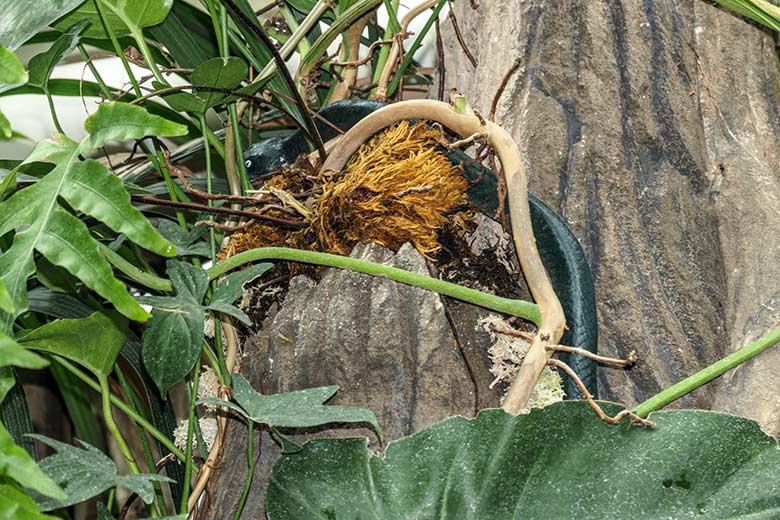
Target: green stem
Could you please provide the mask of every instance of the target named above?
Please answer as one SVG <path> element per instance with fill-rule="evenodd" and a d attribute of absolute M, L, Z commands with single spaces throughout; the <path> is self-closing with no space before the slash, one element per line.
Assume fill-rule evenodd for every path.
<path fill-rule="evenodd" d="M 254 443 L 254 421 L 249 420 L 248 423 L 248 445 L 247 449 L 248 471 L 239 503 L 233 517 L 233 520 L 239 520 L 245 505 L 252 483 L 255 470 Z"/>
<path fill-rule="evenodd" d="M 780 327 L 777 327 L 762 337 L 750 344 L 740 349 L 680 382 L 660 392 L 637 406 L 634 411 L 641 418 L 647 417 L 651 412 L 656 411 L 718 377 L 730 370 L 749 360 L 771 347 L 780 342 Z"/>
<path fill-rule="evenodd" d="M 180 514 L 186 514 L 188 511 L 187 507 L 190 493 L 192 470 L 192 446 L 194 426 L 194 422 L 197 421 L 196 408 L 195 404 L 197 400 L 197 391 L 200 373 L 200 362 L 197 362 L 194 371 L 193 379 L 189 395 L 190 400 L 189 405 L 188 425 L 186 446 L 185 465 L 183 489 L 183 494 L 180 507 Z"/>
<path fill-rule="evenodd" d="M 389 85 L 387 93 L 388 98 L 393 95 L 404 75 L 405 71 L 411 63 L 417 50 L 419 49 L 425 36 L 429 31 L 438 17 L 441 10 L 446 3 L 446 0 L 440 0 L 433 12 L 422 29 L 416 37 L 412 45 L 407 53 Z"/>
<path fill-rule="evenodd" d="M 341 268 L 376 276 L 384 277 L 395 281 L 429 290 L 467 302 L 500 312 L 524 318 L 538 325 L 541 319 L 539 307 L 535 304 L 530 302 L 505 298 L 489 294 L 424 275 L 397 268 L 371 262 L 338 255 L 280 247 L 268 247 L 249 250 L 230 257 L 207 270 L 209 279 L 213 279 L 235 268 L 250 262 L 273 259 L 299 262 Z"/>
<path fill-rule="evenodd" d="M 120 399 L 114 395 L 110 395 L 110 399 L 111 403 L 142 427 L 153 437 L 169 450 L 172 454 L 180 460 L 184 461 L 185 457 L 183 452 L 177 448 L 169 438 L 157 429 L 148 421 L 137 413 Z M 57 356 L 57 361 L 64 367 L 94 390 L 100 392 L 101 388 L 99 384 L 91 379 L 88 375 L 64 358 Z"/>
<path fill-rule="evenodd" d="M 53 99 L 48 87 L 44 87 L 44 93 L 47 99 L 53 123 L 58 133 L 64 135 L 65 133 L 60 124 L 53 101 Z"/>
<path fill-rule="evenodd" d="M 392 39 L 394 32 L 400 32 L 400 25 L 397 18 L 397 11 L 401 0 L 391 0 L 393 1 L 383 0 L 388 11 L 389 21 L 384 33 L 383 38 L 385 40 Z M 390 45 L 383 45 L 380 50 L 378 60 L 373 73 L 372 83 L 376 83 L 380 80 L 381 75 L 389 56 L 390 50 Z M 375 89 L 372 89 L 371 95 L 373 95 Z"/>
<path fill-rule="evenodd" d="M 173 292 L 171 281 L 143 271 L 103 244 L 99 242 L 98 246 L 99 250 L 106 260 L 121 272 L 134 281 L 154 290 L 162 292 Z"/>
<path fill-rule="evenodd" d="M 80 55 L 85 63 L 86 63 L 99 87 L 101 92 L 108 100 L 112 99 L 110 91 L 102 78 L 83 44 L 79 43 L 78 48 Z"/>
<path fill-rule="evenodd" d="M 140 87 L 126 58 L 119 42 L 115 34 L 107 20 L 106 16 L 101 4 L 103 0 L 93 0 L 98 15 L 103 25 L 104 29 L 108 35 L 116 54 L 120 59 L 133 87 L 134 92 L 137 97 L 141 97 L 142 95 Z"/>
<path fill-rule="evenodd" d="M 108 384 L 108 380 L 106 376 L 98 376 L 100 392 L 102 400 L 104 421 L 108 430 L 114 439 L 126 461 L 128 466 L 132 473 L 137 474 L 141 473 L 140 469 L 134 459 L 133 455 L 122 434 L 114 420 L 111 405 L 111 395 Z"/>
<path fill-rule="evenodd" d="M 242 194 L 244 194 L 251 189 L 251 185 L 249 181 L 244 160 L 243 159 L 243 147 L 241 143 L 239 120 L 235 102 L 228 105 L 229 116 L 231 123 L 231 127 L 234 135 L 234 139 L 235 154 Z"/>

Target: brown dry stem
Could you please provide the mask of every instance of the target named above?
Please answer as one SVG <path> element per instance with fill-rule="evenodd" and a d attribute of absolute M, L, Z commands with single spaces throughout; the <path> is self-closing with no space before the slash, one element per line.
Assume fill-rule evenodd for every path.
<path fill-rule="evenodd" d="M 629 410 L 624 410 L 612 417 L 606 414 L 598 404 L 574 371 L 568 365 L 557 359 L 548 359 L 547 364 L 562 370 L 573 380 L 583 394 L 587 402 L 599 417 L 603 421 L 613 425 L 617 424 L 625 417 L 629 417 L 633 423 L 646 427 L 651 427 L 656 425 L 651 421 L 641 418 L 633 412 Z"/>
<path fill-rule="evenodd" d="M 600 363 L 623 367 L 628 367 L 633 365 L 637 359 L 636 353 L 633 350 L 626 359 L 613 358 L 599 355 L 580 348 L 561 345 L 547 345 L 547 350 L 555 352 L 565 352 L 580 355 L 588 358 Z"/>
<path fill-rule="evenodd" d="M 532 294 L 541 311 L 541 323 L 522 365 L 504 400 L 503 408 L 510 413 L 517 414 L 524 408 L 540 375 L 552 353 L 545 347 L 557 344 L 564 331 L 565 319 L 561 305 L 553 289 L 537 249 L 530 218 L 526 177 L 519 150 L 509 134 L 501 127 L 492 122 L 482 120 L 472 113 L 460 113 L 447 103 L 429 100 L 412 100 L 394 104 L 380 109 L 363 119 L 341 138 L 323 165 L 323 172 L 339 172 L 362 144 L 382 129 L 401 121 L 413 119 L 423 119 L 438 122 L 460 136 L 465 137 L 485 131 L 488 144 L 495 150 L 502 165 L 506 180 L 513 236 L 519 260 Z"/>

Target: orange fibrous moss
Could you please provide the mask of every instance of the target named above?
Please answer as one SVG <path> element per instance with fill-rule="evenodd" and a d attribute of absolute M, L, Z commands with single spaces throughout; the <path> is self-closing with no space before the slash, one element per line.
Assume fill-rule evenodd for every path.
<path fill-rule="evenodd" d="M 442 132 L 422 124 L 414 124 L 404 121 L 378 134 L 360 147 L 343 171 L 329 176 L 327 171 L 320 175 L 322 193 L 314 202 L 307 229 L 296 231 L 282 229 L 271 224 L 254 224 L 243 232 L 234 234 L 228 247 L 221 256 L 226 257 L 248 249 L 267 246 L 285 246 L 348 255 L 355 244 L 362 242 L 375 242 L 396 251 L 408 241 L 428 259 L 434 260 L 441 247 L 437 236 L 442 228 L 461 228 L 471 219 L 466 192 L 469 185 L 460 168 L 453 165 L 438 146 Z M 266 187 L 274 186 L 295 193 L 298 186 L 292 186 L 289 172 L 283 178 L 284 172 L 266 183 Z"/>
<path fill-rule="evenodd" d="M 410 242 L 426 257 L 433 259 L 441 247 L 437 239 L 438 232 L 453 213 L 468 206 L 466 191 L 469 185 L 461 170 L 450 162 L 444 152 L 437 148 L 441 134 L 439 130 L 403 121 L 374 137 L 360 148 L 343 171 L 323 186 L 323 193 L 317 201 L 311 224 L 319 250 L 347 255 L 356 243 L 374 241 L 396 251 L 406 242 Z"/>

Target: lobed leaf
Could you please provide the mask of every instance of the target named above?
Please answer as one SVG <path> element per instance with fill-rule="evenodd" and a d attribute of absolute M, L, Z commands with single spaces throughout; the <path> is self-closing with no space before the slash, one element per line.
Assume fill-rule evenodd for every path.
<path fill-rule="evenodd" d="M 52 480 L 62 486 L 66 496 L 62 498 L 35 496 L 36 501 L 42 512 L 65 507 L 82 502 L 116 486 L 121 486 L 137 494 L 147 505 L 155 498 L 152 481 L 171 482 L 169 478 L 154 474 L 143 474 L 119 475 L 116 464 L 100 450 L 84 442 L 80 442 L 80 448 L 69 445 L 41 435 L 29 435 L 33 438 L 55 449 L 56 453 L 42 460 L 39 465 L 41 470 Z"/>
<path fill-rule="evenodd" d="M 372 411 L 363 408 L 340 406 L 325 406 L 324 403 L 336 394 L 338 386 L 319 387 L 273 395 L 263 395 L 255 391 L 242 375 L 236 373 L 233 377 L 233 386 L 232 397 L 238 406 L 211 397 L 201 401 L 222 405 L 226 405 L 238 411 L 254 422 L 278 428 L 306 428 L 335 423 L 357 423 L 370 424 L 377 433 L 381 435 L 381 429 Z"/>
<path fill-rule="evenodd" d="M 109 140 L 119 141 L 132 139 L 137 140 L 150 135 L 171 137 L 187 135 L 187 128 L 183 125 L 177 124 L 161 117 L 149 114 L 146 110 L 138 106 L 120 102 L 110 102 L 101 104 L 96 112 L 86 119 L 84 126 L 89 135 L 81 145 L 81 151 L 86 152 L 102 146 Z"/>

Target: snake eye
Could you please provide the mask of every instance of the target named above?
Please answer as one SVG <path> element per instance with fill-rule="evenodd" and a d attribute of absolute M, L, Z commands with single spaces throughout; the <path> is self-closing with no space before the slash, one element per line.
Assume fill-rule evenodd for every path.
<path fill-rule="evenodd" d="M 246 160 L 245 163 L 246 168 L 251 168 L 252 162 L 251 160 Z"/>

